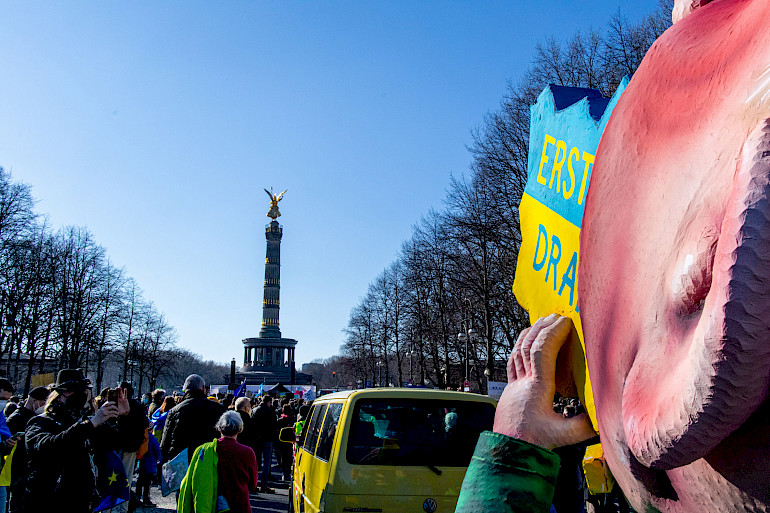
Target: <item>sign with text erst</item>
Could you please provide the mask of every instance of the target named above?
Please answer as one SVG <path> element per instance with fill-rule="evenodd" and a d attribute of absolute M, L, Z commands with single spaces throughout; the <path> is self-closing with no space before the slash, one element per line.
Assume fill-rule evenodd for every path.
<path fill-rule="evenodd" d="M 596 418 L 590 381 L 585 361 L 584 344 L 577 300 L 577 283 L 579 255 L 579 238 L 586 198 L 590 184 L 590 178 L 600 137 L 614 107 L 628 82 L 625 78 L 611 99 L 604 98 L 597 90 L 550 85 L 540 95 L 536 104 L 531 107 L 530 140 L 528 158 L 528 178 L 519 208 L 522 242 L 518 258 L 513 290 L 519 303 L 528 311 L 531 322 L 555 312 L 572 319 L 580 346 L 575 345 L 569 356 L 569 369 L 558 368 L 558 373 L 571 372 L 578 394 L 596 428 Z"/>

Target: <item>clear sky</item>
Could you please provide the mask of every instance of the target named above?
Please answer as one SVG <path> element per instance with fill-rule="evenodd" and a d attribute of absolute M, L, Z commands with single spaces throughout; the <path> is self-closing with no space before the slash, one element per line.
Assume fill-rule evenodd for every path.
<path fill-rule="evenodd" d="M 537 42 L 549 36 L 562 38 L 592 26 L 602 28 L 618 9 L 633 22 L 654 9 L 658 1 L 585 0 L 447 1 L 235 1 L 9 2 L 0 3 L 0 164 L 32 187 L 39 212 L 48 214 L 54 226 L 87 225 L 115 264 L 124 267 L 178 330 L 181 345 L 215 361 L 242 360 L 242 338 L 257 336 L 260 326 L 268 199 L 262 188 L 289 189 L 280 205 L 284 230 L 282 249 L 281 328 L 284 336 L 298 339 L 297 364 L 338 354 L 350 311 L 375 276 L 394 259 L 415 222 L 431 208 L 439 208 L 451 174 L 463 174 L 469 166 L 470 131 L 500 104 L 508 80 L 516 81 L 526 69 Z"/>

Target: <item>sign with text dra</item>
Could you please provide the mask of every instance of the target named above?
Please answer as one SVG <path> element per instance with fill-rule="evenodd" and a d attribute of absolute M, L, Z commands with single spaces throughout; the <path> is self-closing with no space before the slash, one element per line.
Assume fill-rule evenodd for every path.
<path fill-rule="evenodd" d="M 612 99 L 604 98 L 597 90 L 550 85 L 540 95 L 536 104 L 532 106 L 528 160 L 528 179 L 519 209 L 522 237 L 513 290 L 519 303 L 528 311 L 531 322 L 553 313 L 570 317 L 575 325 L 574 336 L 581 342 L 572 344 L 565 358 L 557 363 L 560 382 L 574 382 L 579 397 L 597 428 L 592 392 L 584 355 L 584 344 L 577 300 L 577 274 L 579 258 L 579 239 L 586 197 L 599 140 L 612 110 L 628 81 L 624 79 Z"/>

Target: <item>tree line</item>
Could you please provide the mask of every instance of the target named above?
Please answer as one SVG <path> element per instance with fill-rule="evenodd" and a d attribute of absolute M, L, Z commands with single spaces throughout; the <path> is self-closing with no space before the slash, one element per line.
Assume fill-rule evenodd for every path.
<path fill-rule="evenodd" d="M 618 12 L 603 30 L 580 31 L 564 42 L 551 38 L 536 46 L 530 67 L 518 82 L 509 82 L 506 93 L 498 108 L 485 116 L 480 126 L 472 131 L 472 143 L 468 149 L 473 159 L 468 172 L 451 178 L 442 209 L 429 211 L 413 228 L 412 236 L 402 244 L 398 257 L 372 281 L 359 303 L 352 308 L 340 354 L 322 363 L 316 380 L 322 387 L 402 384 L 408 382 L 443 388 L 460 386 L 467 377 L 473 389 L 485 391 L 487 380 L 505 381 L 505 363 L 520 331 L 529 325 L 528 316 L 515 300 L 512 289 L 521 238 L 518 209 L 527 179 L 530 107 L 548 84 L 598 89 L 606 97 L 611 97 L 623 77 L 633 73 L 654 41 L 671 23 L 672 0 L 662 0 L 657 9 L 637 23 L 631 23 Z M 473 336 L 463 339 L 457 334 L 470 332 Z"/>
<path fill-rule="evenodd" d="M 35 202 L 29 186 L 13 180 L 10 172 L 0 167 L 0 332 L 0 374 L 7 376 L 24 395 L 31 389 L 33 375 L 55 372 L 63 368 L 81 368 L 90 376 L 97 390 L 121 380 L 132 381 L 138 391 L 179 384 L 191 367 L 205 369 L 212 380 L 221 381 L 227 373 L 226 366 L 210 362 L 202 362 L 198 356 L 177 347 L 177 333 L 166 317 L 151 300 L 145 298 L 139 285 L 122 268 L 115 265 L 86 227 L 69 226 L 54 230 L 45 217 L 35 212 Z"/>

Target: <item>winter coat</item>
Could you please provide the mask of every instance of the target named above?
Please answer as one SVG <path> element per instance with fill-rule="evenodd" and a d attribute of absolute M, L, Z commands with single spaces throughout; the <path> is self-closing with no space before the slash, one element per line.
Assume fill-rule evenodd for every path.
<path fill-rule="evenodd" d="M 25 498 L 25 513 L 47 513 L 65 505 L 70 513 L 91 513 L 99 498 L 97 487 L 97 472 L 94 462 L 95 455 L 103 455 L 115 442 L 117 435 L 116 426 L 105 423 L 96 428 L 89 420 L 78 421 L 62 402 L 53 402 L 49 408 L 49 413 L 37 416 L 30 420 L 26 429 L 24 443 L 27 454 L 27 480 Z"/>
<path fill-rule="evenodd" d="M 153 475 L 157 473 L 157 465 L 161 462 L 160 446 L 157 439 L 154 435 L 150 434 L 148 436 L 148 449 L 140 461 L 139 467 L 140 473 Z"/>
<path fill-rule="evenodd" d="M 218 458 L 216 453 L 217 439 L 201 445 L 194 451 L 187 473 L 182 482 L 179 492 L 177 513 L 215 513 L 217 502 L 218 476 L 217 472 Z"/>
<path fill-rule="evenodd" d="M 257 438 L 257 433 L 255 425 L 254 427 L 254 422 L 250 415 L 243 411 L 237 411 L 243 422 L 244 428 L 238 436 L 238 442 L 243 445 L 250 447 L 255 453 L 260 447 L 260 443 Z"/>
<path fill-rule="evenodd" d="M 489 513 L 548 513 L 553 498 L 560 465 L 560 457 L 553 452 L 529 443 L 497 433 L 486 431 L 479 436 L 473 457 L 466 472 L 456 507 L 456 513 L 473 513 L 481 511 Z"/>
<path fill-rule="evenodd" d="M 226 410 L 221 404 L 207 399 L 203 391 L 194 390 L 187 393 L 184 401 L 170 410 L 166 420 L 160 445 L 164 461 L 169 461 L 184 449 L 188 449 L 190 458 L 197 447 L 217 437 L 217 433 L 214 427 L 219 418 Z"/>
<path fill-rule="evenodd" d="M 24 438 L 17 443 L 15 455 L 11 461 L 11 477 L 9 511 L 12 513 L 20 513 L 24 511 L 23 504 L 27 478 L 27 470 L 26 466 L 27 458 L 26 450 Z M 22 405 L 8 417 L 7 424 L 12 433 L 25 432 L 28 421 L 35 417 L 35 413 Z"/>
<path fill-rule="evenodd" d="M 149 423 L 143 406 L 137 401 L 133 399 L 129 399 L 130 411 L 122 420 L 119 426 L 119 443 L 118 448 L 125 452 L 136 452 L 143 443 L 145 431 Z"/>
<path fill-rule="evenodd" d="M 277 418 L 274 410 L 263 403 L 251 412 L 252 426 L 255 431 L 255 439 L 260 446 L 277 440 Z"/>

